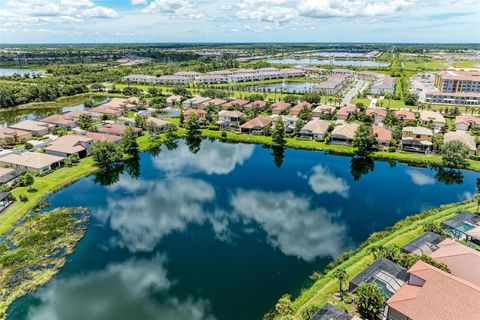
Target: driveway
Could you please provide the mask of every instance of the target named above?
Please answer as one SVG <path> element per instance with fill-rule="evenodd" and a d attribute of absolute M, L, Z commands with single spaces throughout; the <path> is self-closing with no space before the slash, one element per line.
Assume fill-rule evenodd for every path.
<path fill-rule="evenodd" d="M 362 90 L 366 83 L 362 80 L 357 80 L 357 81 L 353 86 L 347 93 L 343 99 L 341 103 L 342 107 L 344 105 L 350 105 L 350 101 Z"/>

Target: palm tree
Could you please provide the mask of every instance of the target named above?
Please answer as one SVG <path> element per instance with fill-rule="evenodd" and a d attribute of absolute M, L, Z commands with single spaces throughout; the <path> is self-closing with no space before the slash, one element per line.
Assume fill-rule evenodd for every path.
<path fill-rule="evenodd" d="M 344 292 L 343 291 L 344 285 L 345 285 L 348 277 L 348 275 L 346 271 L 343 267 L 339 267 L 334 271 L 333 275 L 337 280 L 339 284 L 340 291 Z"/>

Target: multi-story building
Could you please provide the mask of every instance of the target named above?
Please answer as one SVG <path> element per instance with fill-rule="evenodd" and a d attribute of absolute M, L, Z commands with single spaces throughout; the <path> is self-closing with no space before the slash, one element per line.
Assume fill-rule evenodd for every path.
<path fill-rule="evenodd" d="M 450 70 L 446 70 L 437 73 L 435 77 L 434 84 L 437 89 L 437 91 L 430 92 L 426 94 L 426 102 L 434 103 L 449 104 L 474 105 L 480 105 L 480 71 Z"/>

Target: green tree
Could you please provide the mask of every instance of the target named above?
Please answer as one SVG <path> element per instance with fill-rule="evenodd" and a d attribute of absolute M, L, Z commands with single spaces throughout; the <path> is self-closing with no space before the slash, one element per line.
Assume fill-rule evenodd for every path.
<path fill-rule="evenodd" d="M 105 169 L 109 168 L 113 164 L 119 162 L 122 158 L 121 152 L 120 152 L 118 147 L 112 143 L 108 142 L 100 142 L 93 145 L 91 151 L 91 155 L 93 159 L 100 168 Z"/>
<path fill-rule="evenodd" d="M 453 140 L 455 141 L 450 141 L 444 144 L 442 148 L 442 162 L 444 166 L 452 168 L 455 167 L 459 168 L 468 167 L 469 148 L 463 143 L 459 141 Z"/>
<path fill-rule="evenodd" d="M 23 177 L 23 185 L 28 187 L 29 192 L 30 191 L 32 190 L 32 186 L 34 183 L 34 178 L 32 174 L 30 173 L 26 173 Z"/>
<path fill-rule="evenodd" d="M 93 121 L 91 115 L 86 113 L 82 114 L 81 114 L 78 121 L 78 125 L 81 129 L 85 130 L 89 130 L 93 125 Z"/>
<path fill-rule="evenodd" d="M 371 126 L 362 123 L 359 127 L 355 133 L 352 145 L 357 148 L 357 153 L 363 155 L 367 154 L 373 147 L 376 141 Z"/>
<path fill-rule="evenodd" d="M 183 127 L 185 119 L 184 114 L 184 113 L 185 112 L 181 111 L 179 119 L 179 124 L 182 128 Z"/>
<path fill-rule="evenodd" d="M 346 271 L 343 267 L 339 267 L 334 271 L 333 275 L 339 284 L 340 291 L 344 292 L 343 291 L 345 285 L 348 277 L 348 275 Z"/>
<path fill-rule="evenodd" d="M 418 95 L 413 93 L 408 93 L 404 98 L 405 104 L 413 106 L 417 104 L 418 100 Z"/>
<path fill-rule="evenodd" d="M 284 137 L 285 135 L 285 129 L 283 121 L 281 116 L 278 116 L 275 120 L 273 129 L 272 130 L 272 141 L 278 145 L 284 145 L 285 143 Z"/>
<path fill-rule="evenodd" d="M 138 152 L 137 134 L 134 130 L 133 128 L 128 126 L 125 130 L 122 136 L 120 143 L 121 148 L 122 152 L 131 155 L 137 154 Z"/>
<path fill-rule="evenodd" d="M 378 285 L 374 283 L 370 283 L 362 282 L 356 290 L 356 300 L 357 309 L 362 318 L 371 320 L 376 319 L 384 304 L 386 300 L 384 293 Z"/>
<path fill-rule="evenodd" d="M 294 130 L 295 134 L 298 134 L 302 128 L 303 128 L 304 124 L 303 120 L 300 118 L 299 117 L 295 123 L 295 128 Z"/>
<path fill-rule="evenodd" d="M 284 294 L 279 300 L 275 306 L 276 311 L 279 315 L 284 316 L 292 315 L 294 311 L 293 306 L 291 299 L 291 296 L 288 294 Z"/>
<path fill-rule="evenodd" d="M 139 128 L 146 128 L 147 121 L 147 117 L 145 116 L 140 115 L 136 115 L 135 118 L 135 126 Z"/>
<path fill-rule="evenodd" d="M 199 119 L 197 115 L 194 114 L 190 116 L 189 117 L 185 125 L 185 129 L 187 130 L 187 134 L 186 132 L 187 137 L 200 137 L 201 135 L 200 126 L 198 122 Z"/>
<path fill-rule="evenodd" d="M 301 316 L 303 320 L 310 320 L 315 314 L 319 309 L 319 308 L 313 305 L 308 305 L 301 310 Z"/>
<path fill-rule="evenodd" d="M 68 156 L 67 157 L 64 161 L 65 166 L 70 167 L 71 167 L 79 163 L 80 159 L 78 155 L 79 154 L 72 154 Z"/>

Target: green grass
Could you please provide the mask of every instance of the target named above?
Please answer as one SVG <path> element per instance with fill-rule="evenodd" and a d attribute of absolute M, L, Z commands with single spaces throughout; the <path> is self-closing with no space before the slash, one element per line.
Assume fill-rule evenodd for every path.
<path fill-rule="evenodd" d="M 352 104 L 363 103 L 367 108 L 370 105 L 371 101 L 371 99 L 367 98 L 355 98 L 357 99 L 352 99 L 351 102 Z"/>
<path fill-rule="evenodd" d="M 92 158 L 88 157 L 81 160 L 77 166 L 61 168 L 47 175 L 40 177 L 35 177 L 35 181 L 32 188 L 36 192 L 29 192 L 27 187 L 18 187 L 12 190 L 12 195 L 18 198 L 18 196 L 22 194 L 28 196 L 28 201 L 25 202 L 17 201 L 3 212 L 0 221 L 0 236 L 4 235 L 7 232 L 22 218 L 32 209 L 35 207 L 39 200 L 40 200 L 48 194 L 60 189 L 65 186 L 70 184 L 79 179 L 96 171 L 97 169 Z"/>
<path fill-rule="evenodd" d="M 455 67 L 460 68 L 479 68 L 480 64 L 480 60 L 464 60 L 466 61 L 461 61 L 455 62 Z"/>
<path fill-rule="evenodd" d="M 309 288 L 301 293 L 299 297 L 294 300 L 293 305 L 295 311 L 294 318 L 301 320 L 301 310 L 312 305 L 319 309 L 328 302 L 338 305 L 339 301 L 334 298 L 334 294 L 339 291 L 338 283 L 333 276 L 334 270 L 341 267 L 346 269 L 349 276 L 349 281 L 370 265 L 373 261 L 373 257 L 367 250 L 373 246 L 380 246 L 391 245 L 402 246 L 422 234 L 425 223 L 430 222 L 438 223 L 447 219 L 458 213 L 468 210 L 475 210 L 476 204 L 471 202 L 467 203 L 462 203 L 455 204 L 444 206 L 427 216 L 410 224 L 405 224 L 400 221 L 396 226 L 401 226 L 395 232 L 372 243 L 329 272 Z"/>

